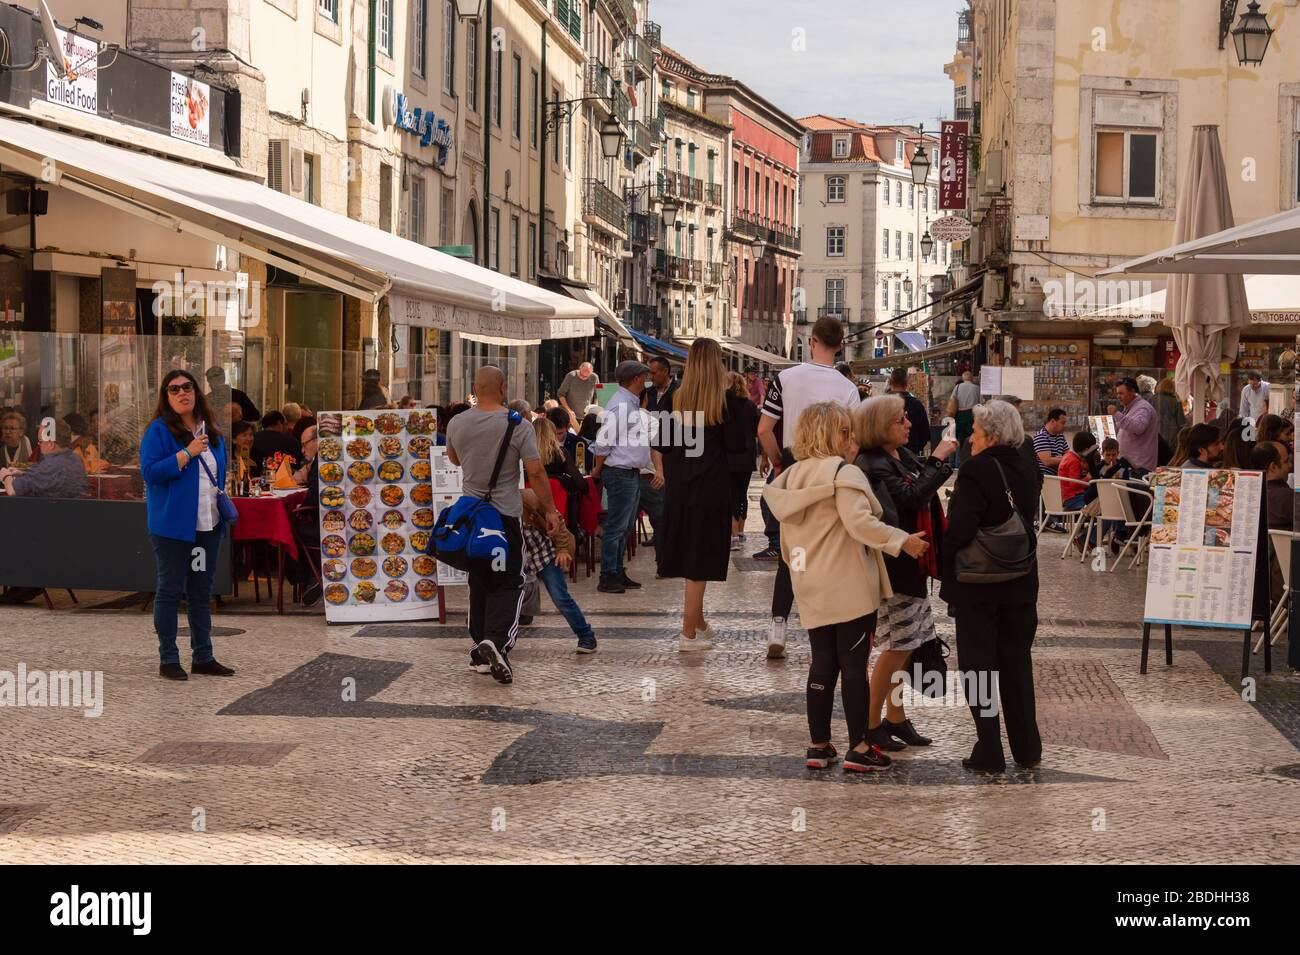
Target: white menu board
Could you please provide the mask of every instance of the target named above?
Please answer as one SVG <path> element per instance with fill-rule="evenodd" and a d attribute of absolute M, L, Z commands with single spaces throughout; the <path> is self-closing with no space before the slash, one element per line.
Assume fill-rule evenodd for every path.
<path fill-rule="evenodd" d="M 1159 468 L 1152 483 L 1154 499 L 1144 620 L 1148 623 L 1250 629 L 1264 476 L 1254 471 Z"/>
<path fill-rule="evenodd" d="M 436 619 L 439 615 L 436 559 L 424 553 L 436 517 L 430 456 L 436 432 L 436 412 L 420 410 L 395 410 L 368 412 L 328 412 L 320 415 L 319 472 L 322 574 L 327 622 L 367 622 Z"/>
<path fill-rule="evenodd" d="M 447 456 L 446 447 L 433 447 L 432 452 L 433 480 L 435 514 L 440 515 L 443 509 L 452 505 L 461 495 L 463 484 L 463 473 L 461 468 L 451 463 Z M 437 580 L 441 586 L 467 586 L 469 574 L 438 561 L 437 568 Z"/>

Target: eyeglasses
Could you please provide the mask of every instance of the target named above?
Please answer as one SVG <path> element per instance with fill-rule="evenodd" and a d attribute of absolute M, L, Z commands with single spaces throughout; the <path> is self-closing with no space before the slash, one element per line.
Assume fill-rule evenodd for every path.
<path fill-rule="evenodd" d="M 193 383 L 186 381 L 178 384 L 171 384 L 167 386 L 167 391 L 169 395 L 177 395 L 189 393 L 193 392 Z"/>

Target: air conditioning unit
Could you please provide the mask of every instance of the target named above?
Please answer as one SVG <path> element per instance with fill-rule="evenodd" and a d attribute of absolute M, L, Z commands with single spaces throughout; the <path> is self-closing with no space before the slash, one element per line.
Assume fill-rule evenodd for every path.
<path fill-rule="evenodd" d="M 981 196 L 1001 195 L 1005 190 L 1005 179 L 1003 167 L 1004 152 L 1000 150 L 992 150 L 985 157 L 979 173 L 980 179 L 979 192 Z"/>
<path fill-rule="evenodd" d="M 271 189 L 300 198 L 304 198 L 304 153 L 302 149 L 291 145 L 287 139 L 271 139 L 268 143 L 268 171 L 267 184 Z"/>
<path fill-rule="evenodd" d="M 999 273 L 989 272 L 984 275 L 980 298 L 980 307 L 987 310 L 994 308 L 1005 299 L 1005 276 Z"/>

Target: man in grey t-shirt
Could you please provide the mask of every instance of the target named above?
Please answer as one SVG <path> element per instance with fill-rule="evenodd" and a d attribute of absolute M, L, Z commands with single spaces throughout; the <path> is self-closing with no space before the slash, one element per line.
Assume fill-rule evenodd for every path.
<path fill-rule="evenodd" d="M 562 522 L 552 499 L 549 480 L 541 464 L 532 423 L 520 421 L 513 431 L 496 484 L 491 490 L 491 502 L 501 515 L 506 538 L 504 552 L 497 558 L 478 561 L 469 570 L 469 633 L 475 645 L 471 652 L 471 666 L 480 672 L 490 672 L 497 681 L 506 684 L 514 682 L 508 655 L 516 640 L 523 594 L 523 541 L 521 523 L 522 501 L 518 485 L 520 463 L 547 516 L 548 532 L 554 532 Z M 505 405 L 505 378 L 500 368 L 486 364 L 477 370 L 474 387 L 477 406 L 454 417 L 447 425 L 447 455 L 452 464 L 463 468 L 463 495 L 484 499 L 488 496 L 490 477 L 506 430 L 509 412 Z"/>
<path fill-rule="evenodd" d="M 557 397 L 561 404 L 569 413 L 576 430 L 586 409 L 592 402 L 596 389 L 601 385 L 598 376 L 594 374 L 591 362 L 583 362 L 578 368 L 565 376 L 557 393 Z"/>

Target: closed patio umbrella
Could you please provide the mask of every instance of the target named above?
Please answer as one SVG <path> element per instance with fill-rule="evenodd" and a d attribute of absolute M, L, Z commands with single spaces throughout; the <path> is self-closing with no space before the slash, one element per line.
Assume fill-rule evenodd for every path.
<path fill-rule="evenodd" d="M 1240 274 L 1171 274 L 1166 297 L 1165 324 L 1172 330 L 1180 355 L 1175 372 L 1175 385 L 1180 397 L 1193 396 L 1193 421 L 1203 421 L 1205 398 L 1224 400 L 1219 377 L 1220 363 L 1235 356 L 1241 331 L 1250 321 L 1243 279 Z M 1175 244 L 1181 244 L 1234 227 L 1225 169 L 1216 125 L 1195 126 L 1187 170 L 1180 187 L 1175 225 Z"/>

